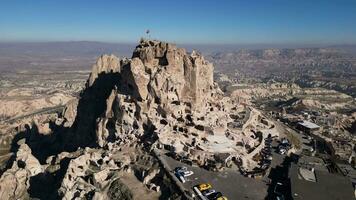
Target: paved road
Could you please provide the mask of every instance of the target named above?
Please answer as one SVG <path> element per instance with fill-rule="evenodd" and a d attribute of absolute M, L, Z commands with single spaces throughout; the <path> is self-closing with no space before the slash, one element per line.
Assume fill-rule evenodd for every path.
<path fill-rule="evenodd" d="M 299 140 L 300 145 L 300 149 L 296 150 L 298 151 L 294 153 L 297 154 L 301 154 L 301 153 L 303 149 L 308 149 L 308 151 L 311 147 L 312 146 L 308 145 L 311 141 L 307 139 L 307 137 L 302 133 L 296 132 L 298 131 L 293 129 L 287 125 L 283 124 L 284 123 L 277 121 L 273 121 L 277 124 L 275 125 L 282 127 L 284 130 L 289 132 L 289 134 L 291 134 L 298 140 Z"/>
<path fill-rule="evenodd" d="M 300 154 L 303 148 L 304 149 L 310 149 L 310 147 L 305 144 L 308 144 L 310 142 L 309 140 L 305 138 L 304 134 L 299 133 L 298 131 L 281 122 L 276 120 L 272 117 L 269 116 L 265 111 L 259 110 L 267 118 L 275 123 L 277 130 L 281 133 L 280 138 L 285 137 L 289 138 L 289 140 L 291 136 L 295 138 L 299 141 L 300 148 L 294 153 L 299 154 Z M 287 135 L 289 134 L 290 136 Z"/>
<path fill-rule="evenodd" d="M 31 113 L 16 117 L 5 120 L 4 121 L 0 121 L 0 123 L 12 123 L 18 120 L 19 120 L 30 117 L 36 115 L 40 114 L 51 113 L 61 111 L 65 108 L 65 105 L 60 105 L 53 107 L 45 108 L 35 111 Z"/>
<path fill-rule="evenodd" d="M 176 185 L 181 192 L 182 192 L 186 199 L 190 200 L 194 199 L 190 197 L 190 196 L 185 192 L 190 190 L 190 188 L 186 188 L 178 179 L 174 174 L 174 167 L 173 169 L 170 167 L 173 167 L 169 164 L 168 163 L 166 158 L 167 158 L 160 150 L 156 149 L 153 150 L 155 155 L 162 165 L 164 169 L 168 174 L 171 179 Z"/>

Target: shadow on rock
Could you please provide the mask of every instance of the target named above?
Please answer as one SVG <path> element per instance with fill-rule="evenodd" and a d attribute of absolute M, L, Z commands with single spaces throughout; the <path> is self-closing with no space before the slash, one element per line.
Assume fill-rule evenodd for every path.
<path fill-rule="evenodd" d="M 30 188 L 28 189 L 28 193 L 29 193 L 31 198 L 48 199 L 53 199 L 53 200 L 57 199 L 61 199 L 60 195 L 58 194 L 58 190 L 65 175 L 70 161 L 72 159 L 66 158 L 60 162 L 60 168 L 59 170 L 52 173 L 47 172 L 41 173 L 37 175 L 30 178 Z"/>
<path fill-rule="evenodd" d="M 109 96 L 114 88 L 121 88 L 120 94 L 130 94 L 128 88 L 118 87 L 120 84 L 121 77 L 120 73 L 101 73 L 95 81 L 92 86 L 87 88 L 81 93 L 77 108 L 77 114 L 73 124 L 71 127 L 65 127 L 64 122 L 58 126 L 54 122 L 50 122 L 51 134 L 47 134 L 47 135 L 40 133 L 36 124 L 32 124 L 32 126 L 25 125 L 25 130 L 16 134 L 12 141 L 11 152 L 16 153 L 19 146 L 17 143 L 22 139 L 26 139 L 26 142 L 32 150 L 32 154 L 39 160 L 41 164 L 44 164 L 47 157 L 65 151 L 71 152 L 77 150 L 78 147 L 96 147 L 96 136 L 95 131 L 97 119 L 102 116 L 106 109 L 106 100 Z"/>
<path fill-rule="evenodd" d="M 19 147 L 18 142 L 23 139 L 25 139 L 26 143 L 31 149 L 33 155 L 38 159 L 41 164 L 45 163 L 47 157 L 59 153 L 63 148 L 63 139 L 61 133 L 64 133 L 68 131 L 68 128 L 61 126 L 63 125 L 57 126 L 54 122 L 50 122 L 50 128 L 52 133 L 47 135 L 40 133 L 36 124 L 31 124 L 33 126 L 25 125 L 25 131 L 19 132 L 14 138 L 12 142 L 11 148 L 10 152 L 11 150 L 15 155 Z"/>

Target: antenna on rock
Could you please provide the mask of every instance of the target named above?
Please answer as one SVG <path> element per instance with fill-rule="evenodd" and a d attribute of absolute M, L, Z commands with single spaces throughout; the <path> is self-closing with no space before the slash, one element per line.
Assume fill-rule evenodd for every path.
<path fill-rule="evenodd" d="M 148 28 L 146 31 L 146 34 L 150 40 L 150 30 Z"/>

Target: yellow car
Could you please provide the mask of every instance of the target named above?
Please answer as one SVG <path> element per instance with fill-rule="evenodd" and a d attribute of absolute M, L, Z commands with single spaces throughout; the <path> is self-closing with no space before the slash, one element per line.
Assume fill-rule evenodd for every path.
<path fill-rule="evenodd" d="M 204 191 L 205 190 L 213 188 L 212 187 L 212 185 L 208 183 L 202 183 L 204 184 L 200 184 L 196 187 L 201 191 Z"/>
<path fill-rule="evenodd" d="M 215 200 L 228 200 L 228 198 L 224 196 L 220 197 Z"/>

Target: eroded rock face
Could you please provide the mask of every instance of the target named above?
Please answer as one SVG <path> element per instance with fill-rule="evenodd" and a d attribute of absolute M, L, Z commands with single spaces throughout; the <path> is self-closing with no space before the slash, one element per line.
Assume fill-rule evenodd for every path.
<path fill-rule="evenodd" d="M 259 164 L 253 159 L 264 146 L 263 140 L 268 134 L 278 135 L 272 122 L 266 119 L 257 110 L 246 107 L 225 96 L 213 81 L 213 66 L 197 52 L 188 53 L 184 50 L 168 43 L 152 40 L 141 40 L 135 50 L 131 59 L 120 59 L 112 55 L 102 55 L 96 63 L 78 102 L 73 102 L 67 106 L 62 118 L 56 119 L 56 125 L 64 127 L 56 129 L 64 132 L 56 132 L 51 135 L 37 138 L 46 142 L 38 147 L 56 146 L 45 158 L 45 163 L 41 165 L 34 157 L 26 144 L 21 144 L 16 160 L 11 168 L 2 175 L 0 185 L 0 199 L 22 198 L 27 195 L 28 179 L 42 172 L 44 178 L 51 177 L 54 186 L 50 191 L 58 192 L 58 196 L 64 199 L 86 198 L 91 199 L 110 199 L 114 198 L 133 199 L 132 193 L 119 179 L 128 174 L 142 174 L 140 180 L 145 188 L 159 193 L 168 189 L 163 180 L 165 175 L 158 165 L 158 160 L 150 154 L 152 149 L 163 148 L 169 151 L 178 159 L 182 159 L 215 169 L 230 165 L 233 159 L 239 161 L 243 167 L 252 169 Z M 42 194 L 35 195 L 38 199 Z M 35 143 L 31 147 L 36 147 Z"/>
<path fill-rule="evenodd" d="M 119 63 L 119 59 L 112 56 L 101 56 L 93 67 L 93 71 L 90 76 L 88 81 L 87 90 L 91 90 L 95 85 L 100 85 L 100 81 L 98 74 L 113 74 L 118 80 L 110 95 L 106 97 L 106 108 L 102 111 L 104 115 L 96 119 L 96 134 L 97 144 L 102 147 L 106 144 L 109 138 L 127 137 L 128 136 L 137 138 L 156 127 L 152 122 L 152 118 L 164 118 L 168 115 L 172 115 L 176 118 L 183 114 L 184 109 L 191 111 L 204 109 L 215 96 L 222 93 L 213 82 L 213 66 L 208 62 L 198 53 L 194 51 L 189 55 L 183 48 L 178 48 L 174 45 L 163 42 L 150 40 L 142 40 L 136 48 L 131 59 L 124 59 Z M 178 104 L 185 105 L 180 107 Z"/>
<path fill-rule="evenodd" d="M 157 168 L 152 169 L 154 162 L 153 158 L 144 153 L 136 152 L 135 148 L 131 148 L 128 145 L 118 142 L 107 144 L 107 149 L 101 149 L 85 148 L 80 152 L 76 152 L 80 155 L 75 156 L 71 153 L 62 153 L 57 156 L 56 160 L 62 160 L 63 158 L 67 158 L 71 159 L 69 163 L 58 191 L 61 198 L 70 200 L 75 198 L 86 199 L 99 199 L 103 200 L 118 199 L 133 199 L 134 191 L 132 191 L 120 180 L 122 176 L 126 176 L 130 173 L 132 177 L 136 176 L 132 172 L 132 167 L 136 172 L 138 174 L 147 171 L 157 171 Z M 157 174 L 149 173 L 149 177 L 144 180 L 149 180 L 158 176 Z M 145 187 L 152 182 L 143 182 L 141 187 Z M 121 151 L 121 148 L 129 148 L 125 151 Z M 134 161 L 137 165 L 131 165 Z M 141 166 L 144 164 L 144 168 L 136 166 Z"/>
<path fill-rule="evenodd" d="M 0 179 L 0 199 L 24 199 L 29 197 L 27 191 L 30 187 L 29 180 L 31 177 L 43 172 L 44 171 L 38 160 L 31 154 L 31 149 L 22 140 L 19 149 L 16 156 L 16 160 L 13 163 L 12 168 L 3 173 Z"/>
<path fill-rule="evenodd" d="M 148 40 L 142 40 L 136 48 L 131 59 L 122 59 L 120 70 L 114 75 L 119 77 L 118 83 L 108 96 L 106 102 L 106 107 L 102 116 L 98 117 L 96 128 L 97 144 L 103 148 L 111 140 L 134 144 L 138 143 L 153 144 L 167 148 L 179 157 L 191 160 L 203 166 L 216 161 L 215 156 L 221 154 L 228 155 L 226 159 L 221 159 L 224 165 L 233 158 L 242 160 L 244 167 L 251 168 L 257 165 L 257 161 L 253 161 L 252 157 L 260 151 L 264 145 L 260 141 L 269 134 L 275 135 L 279 133 L 274 127 L 272 122 L 265 119 L 259 112 L 248 109 L 232 99 L 225 97 L 219 88 L 213 81 L 213 66 L 197 52 L 187 53 L 185 50 L 164 42 Z M 237 113 L 254 113 L 243 118 L 246 114 Z M 262 126 L 261 121 L 265 122 Z"/>
<path fill-rule="evenodd" d="M 206 97 L 209 96 L 214 86 L 213 79 L 213 66 L 208 62 L 198 53 L 194 51 L 189 55 L 184 49 L 178 48 L 174 45 L 157 41 L 147 41 L 143 40 L 135 49 L 131 63 L 131 70 L 134 77 L 133 81 L 137 84 L 141 99 L 151 99 L 167 107 L 172 101 L 188 102 L 195 106 L 200 107 Z"/>
<path fill-rule="evenodd" d="M 105 74 L 111 72 L 116 72 L 120 71 L 120 61 L 116 56 L 112 55 L 102 55 L 102 56 L 98 58 L 95 65 L 93 66 L 92 71 L 88 80 L 88 84 L 89 88 L 94 82 L 96 78 L 98 78 L 99 75 L 103 73 Z"/>
<path fill-rule="evenodd" d="M 77 111 L 78 101 L 76 98 L 75 100 L 69 101 L 66 105 L 66 107 L 64 111 L 63 112 L 63 117 L 65 120 L 65 126 L 68 127 L 72 126 L 77 115 Z"/>

